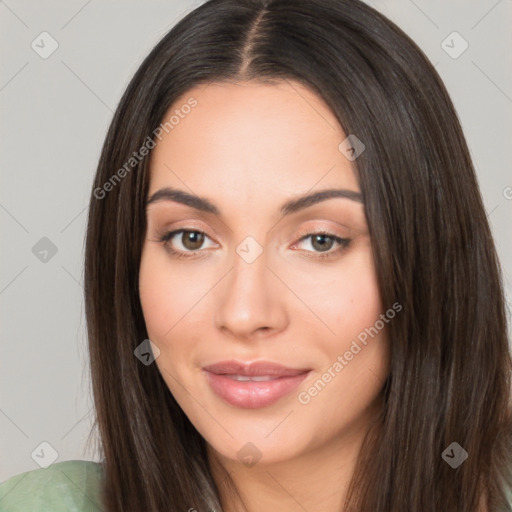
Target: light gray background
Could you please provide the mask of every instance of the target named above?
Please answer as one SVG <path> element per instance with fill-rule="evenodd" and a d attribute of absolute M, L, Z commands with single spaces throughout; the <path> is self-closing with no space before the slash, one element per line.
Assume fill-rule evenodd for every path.
<path fill-rule="evenodd" d="M 88 200 L 101 145 L 114 110 L 132 74 L 155 43 L 199 1 L 136 1 L 78 0 L 68 1 L 0 0 L 0 40 L 3 51 L 0 67 L 0 160 L 1 164 L 0 219 L 2 230 L 0 285 L 0 308 L 2 323 L 2 353 L 0 361 L 0 480 L 40 466 L 30 456 L 45 440 L 59 453 L 55 462 L 72 459 L 97 460 L 94 453 L 84 451 L 86 438 L 93 422 L 83 306 L 83 244 Z M 510 67 L 512 0 L 367 0 L 406 31 L 427 54 L 445 82 L 457 109 L 476 165 L 481 188 L 503 267 L 508 298 L 512 296 L 512 241 L 510 235 L 512 204 L 511 140 L 512 130 L 512 71 Z M 467 50 L 454 60 L 440 45 L 455 30 L 470 44 Z M 58 49 L 45 60 L 30 45 L 45 30 L 58 42 Z M 58 252 L 44 264 L 32 253 L 32 248 L 42 237 L 50 238 Z M 460 49 L 461 40 L 447 39 L 452 53 Z"/>

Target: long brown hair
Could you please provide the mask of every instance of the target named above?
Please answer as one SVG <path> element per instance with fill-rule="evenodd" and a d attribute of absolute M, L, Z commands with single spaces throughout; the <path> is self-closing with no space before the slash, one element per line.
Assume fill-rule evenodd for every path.
<path fill-rule="evenodd" d="M 512 364 L 508 344 L 505 307 L 499 265 L 471 159 L 454 107 L 439 76 L 420 49 L 399 28 L 375 10 L 357 0 L 210 0 L 179 21 L 144 60 L 120 101 L 104 143 L 90 201 L 85 254 L 85 301 L 94 399 L 105 478 L 103 503 L 106 511 L 197 511 L 220 510 L 218 490 L 212 478 L 204 441 L 173 398 L 155 364 L 143 365 L 134 355 L 135 348 L 148 337 L 138 294 L 139 263 L 146 229 L 145 202 L 148 189 L 148 158 L 129 160 L 146 142 L 155 140 L 155 132 L 169 107 L 192 87 L 206 82 L 248 80 L 271 83 L 280 80 L 297 80 L 321 96 L 336 115 L 346 134 L 355 134 L 367 147 L 354 163 L 364 200 L 383 305 L 399 301 L 404 310 L 387 326 L 391 345 L 391 372 L 384 386 L 384 405 L 381 420 L 366 437 L 352 481 L 346 510 L 381 512 L 476 512 L 484 495 L 488 512 L 511 510 L 506 497 L 512 485 L 510 379 Z M 441 455 L 455 441 L 468 453 L 468 458 L 454 470 Z"/>

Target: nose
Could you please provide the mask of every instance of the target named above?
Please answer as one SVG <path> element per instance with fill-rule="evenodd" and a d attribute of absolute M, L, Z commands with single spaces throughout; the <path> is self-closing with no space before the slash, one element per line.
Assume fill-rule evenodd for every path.
<path fill-rule="evenodd" d="M 216 328 L 233 338 L 242 341 L 247 341 L 270 336 L 285 329 L 289 320 L 287 314 L 286 301 L 287 297 L 286 288 L 269 267 L 265 251 L 256 260 L 249 263 L 235 253 L 233 260 L 233 266 L 217 288 L 214 319 Z"/>

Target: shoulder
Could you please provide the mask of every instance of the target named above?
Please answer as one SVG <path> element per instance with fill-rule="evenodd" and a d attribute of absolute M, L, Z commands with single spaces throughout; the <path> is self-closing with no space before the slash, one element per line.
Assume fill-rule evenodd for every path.
<path fill-rule="evenodd" d="M 52 464 L 48 468 L 31 470 L 14 476 L 0 484 L 0 511 L 5 512 L 23 512 L 35 510 L 39 512 L 56 512 L 60 511 L 79 512 L 94 512 L 102 510 L 100 495 L 103 477 L 103 471 L 100 463 L 82 460 L 72 460 Z"/>

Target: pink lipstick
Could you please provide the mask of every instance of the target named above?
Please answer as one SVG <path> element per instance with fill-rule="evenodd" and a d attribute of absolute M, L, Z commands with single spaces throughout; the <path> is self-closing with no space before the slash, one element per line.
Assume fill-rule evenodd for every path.
<path fill-rule="evenodd" d="M 207 379 L 213 391 L 231 405 L 243 408 L 261 408 L 273 404 L 296 388 L 309 374 L 310 369 L 294 369 L 279 364 L 266 361 L 258 361 L 251 363 L 246 363 L 235 361 L 224 361 L 203 367 Z"/>

